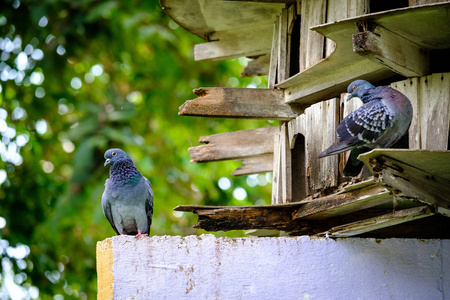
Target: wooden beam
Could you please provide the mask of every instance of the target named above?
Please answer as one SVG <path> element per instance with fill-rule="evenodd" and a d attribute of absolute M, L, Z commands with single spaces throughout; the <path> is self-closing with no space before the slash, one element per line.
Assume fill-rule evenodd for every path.
<path fill-rule="evenodd" d="M 376 206 L 381 204 L 388 203 L 393 201 L 393 197 L 390 193 L 384 186 L 377 184 L 372 184 L 372 185 L 339 194 L 335 194 L 311 200 L 301 206 L 294 216 L 294 219 L 301 219 L 299 218 L 320 220 L 351 213 L 360 210 Z"/>
<path fill-rule="evenodd" d="M 406 196 L 413 197 L 422 202 L 430 205 L 436 207 L 437 212 L 450 217 L 450 181 L 428 171 L 415 167 L 413 162 L 409 164 L 385 155 L 377 155 L 377 151 L 369 154 L 361 155 L 360 158 L 374 172 L 376 172 L 376 177 L 385 184 L 398 190 Z M 450 161 L 450 152 L 448 152 L 442 163 L 447 165 Z M 407 154 L 408 150 L 403 153 Z"/>
<path fill-rule="evenodd" d="M 194 45 L 194 55 L 196 61 L 215 60 L 231 59 L 246 56 L 255 56 L 269 54 L 271 50 L 271 35 L 273 28 L 273 24 L 269 23 L 261 26 L 239 28 L 239 30 L 232 30 L 213 32 L 208 38 L 210 42 Z M 261 34 L 261 32 L 267 32 L 270 34 Z"/>
<path fill-rule="evenodd" d="M 276 89 L 231 88 L 226 88 L 215 87 L 211 88 L 198 88 L 193 91 L 199 98 L 186 101 L 179 109 L 179 115 L 190 116 L 222 117 L 231 118 L 262 119 L 287 120 L 293 119 L 303 111 L 294 106 L 284 103 L 283 96 L 283 91 Z"/>
<path fill-rule="evenodd" d="M 292 219 L 292 210 L 300 204 L 296 204 L 248 206 L 204 206 L 182 205 L 178 206 L 173 210 L 180 211 L 187 211 L 196 213 L 198 216 L 198 223 L 193 227 L 203 229 L 209 231 L 223 231 L 249 229 L 263 229 L 289 231 L 296 229 L 300 229 L 302 222 Z"/>
<path fill-rule="evenodd" d="M 262 128 L 232 132 L 200 137 L 199 142 L 206 144 L 189 148 L 192 163 L 238 159 L 260 155 L 273 153 L 273 144 L 274 136 L 278 131 L 278 127 L 265 127 L 267 128 Z"/>
<path fill-rule="evenodd" d="M 242 161 L 243 165 L 235 169 L 231 175 L 238 176 L 263 173 L 272 172 L 273 170 L 273 154 L 265 154 L 263 155 L 256 156 L 245 158 L 239 159 L 237 160 Z"/>
<path fill-rule="evenodd" d="M 360 32 L 352 36 L 353 42 L 353 51 L 373 61 L 383 65 L 397 73 L 407 77 L 425 76 L 429 73 L 430 58 L 428 50 L 382 27 L 375 24 L 375 28 L 371 28 L 370 31 Z M 369 22 L 369 29 L 371 25 Z"/>
<path fill-rule="evenodd" d="M 326 236 L 334 238 L 340 238 L 353 236 L 372 231 L 381 229 L 427 217 L 434 215 L 430 207 L 426 206 L 421 206 L 412 208 L 400 210 L 395 212 L 375 217 L 338 226 L 332 228 L 326 232 L 317 235 L 320 236 Z"/>

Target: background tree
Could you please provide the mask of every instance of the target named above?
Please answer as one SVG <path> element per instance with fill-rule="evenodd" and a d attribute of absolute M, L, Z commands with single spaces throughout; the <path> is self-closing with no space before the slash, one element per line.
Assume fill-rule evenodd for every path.
<path fill-rule="evenodd" d="M 108 171 L 103 165 L 103 153 L 107 148 L 120 147 L 130 154 L 143 174 L 152 182 L 156 202 L 151 235 L 177 234 L 183 235 L 204 233 L 193 229 L 195 216 L 171 211 L 178 204 L 234 205 L 261 204 L 271 195 L 266 175 L 235 178 L 227 177 L 237 165 L 233 163 L 190 164 L 188 149 L 191 140 L 195 143 L 199 136 L 272 125 L 265 121 L 234 120 L 178 117 L 178 108 L 185 100 L 194 98 L 191 89 L 202 86 L 265 87 L 265 77 L 237 78 L 242 68 L 239 60 L 217 63 L 194 61 L 192 51 L 194 44 L 202 41 L 179 27 L 163 13 L 158 1 L 26 1 L 15 0 L 3 2 L 0 14 L 0 135 L 0 257 L 1 261 L 0 298 L 92 299 L 96 296 L 95 243 L 115 234 L 102 214 L 100 201 Z M 233 197 L 233 191 L 247 191 L 239 196 Z M 229 235 L 242 235 L 241 231 Z"/>

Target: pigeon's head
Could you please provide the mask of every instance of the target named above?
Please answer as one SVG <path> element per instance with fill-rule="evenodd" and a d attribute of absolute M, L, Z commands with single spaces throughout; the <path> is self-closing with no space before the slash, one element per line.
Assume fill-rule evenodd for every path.
<path fill-rule="evenodd" d="M 348 98 L 347 96 L 347 101 L 355 97 L 360 97 L 369 89 L 376 88 L 372 84 L 364 80 L 356 80 L 351 83 L 348 87 L 347 91 L 349 94 Z"/>
<path fill-rule="evenodd" d="M 105 152 L 104 157 L 106 159 L 104 165 L 104 166 L 109 165 L 114 166 L 115 163 L 121 160 L 126 159 L 130 159 L 130 158 L 123 150 L 116 148 L 112 149 L 110 149 Z"/>

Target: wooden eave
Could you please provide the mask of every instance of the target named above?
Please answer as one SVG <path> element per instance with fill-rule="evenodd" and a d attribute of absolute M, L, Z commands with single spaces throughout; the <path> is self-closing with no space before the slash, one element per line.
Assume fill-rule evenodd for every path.
<path fill-rule="evenodd" d="M 283 231 L 293 235 L 308 235 L 338 237 L 360 236 L 381 237 L 450 238 L 450 201 L 448 195 L 450 195 L 450 151 L 379 149 L 360 156 L 360 158 L 374 172 L 374 178 L 354 184 L 343 185 L 333 194 L 313 199 L 311 197 L 288 204 L 249 206 L 211 206 L 179 205 L 173 210 L 197 213 L 199 222 L 193 227 L 211 231 L 223 231 L 245 229 L 257 229 Z"/>
<path fill-rule="evenodd" d="M 318 32 L 336 43 L 335 51 L 327 57 L 316 64 L 276 85 L 276 87 L 285 90 L 285 101 L 289 103 L 298 103 L 305 107 L 332 97 L 336 97 L 345 90 L 349 83 L 357 79 L 363 79 L 373 82 L 383 80 L 403 71 L 399 66 L 405 63 L 405 66 L 423 63 L 423 59 L 419 59 L 421 55 L 431 50 L 444 49 L 450 48 L 450 3 L 441 3 L 403 8 L 364 15 L 314 27 L 310 29 Z M 377 28 L 382 29 L 386 36 L 386 40 L 391 41 L 402 40 L 395 48 L 403 47 L 408 51 L 413 47 L 417 47 L 416 53 L 419 61 L 399 62 L 403 59 L 407 59 L 410 55 L 403 57 L 389 57 L 394 60 L 391 65 L 382 59 L 393 54 L 385 52 L 392 50 L 387 48 L 377 49 L 379 53 L 361 53 L 356 49 L 355 41 L 351 42 L 353 37 L 357 32 L 357 25 L 360 32 L 375 32 Z M 409 77 L 426 75 L 420 65 L 418 71 L 414 69 L 404 75 Z M 381 34 L 381 41 L 376 41 L 382 44 L 384 36 Z M 380 47 L 384 46 L 374 45 Z"/>
<path fill-rule="evenodd" d="M 208 43 L 195 45 L 195 60 L 204 60 L 225 59 L 246 56 L 257 56 L 270 54 L 274 22 L 281 11 L 289 1 L 278 1 L 278 3 L 260 2 L 216 1 L 187 0 L 183 1 L 177 0 L 160 0 L 161 5 L 169 17 L 186 30 L 206 40 Z"/>

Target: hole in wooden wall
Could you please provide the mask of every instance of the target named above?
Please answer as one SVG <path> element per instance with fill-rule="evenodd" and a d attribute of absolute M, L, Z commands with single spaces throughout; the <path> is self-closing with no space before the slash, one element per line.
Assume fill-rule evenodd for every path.
<path fill-rule="evenodd" d="M 370 13 L 379 12 L 398 8 L 407 7 L 409 6 L 409 1 L 407 0 L 400 0 L 396 1 L 388 0 L 372 0 L 369 5 Z"/>
<path fill-rule="evenodd" d="M 301 17 L 302 16 L 298 15 L 294 22 L 292 32 L 290 35 L 290 56 L 289 77 L 290 77 L 300 72 L 300 31 Z"/>
<path fill-rule="evenodd" d="M 440 73 L 449 72 L 450 70 L 450 59 L 448 59 L 450 56 L 450 49 L 443 49 L 439 50 L 434 50 L 430 51 L 430 74 L 435 73 Z"/>
<path fill-rule="evenodd" d="M 306 185 L 306 175 L 305 162 L 306 164 L 305 138 L 302 134 L 298 133 L 295 142 L 294 147 L 291 151 L 292 169 L 292 198 L 294 202 L 299 201 L 303 199 L 307 196 Z"/>
<path fill-rule="evenodd" d="M 391 148 L 398 149 L 409 149 L 409 132 L 407 132 L 400 140 L 393 145 L 392 144 Z"/>

